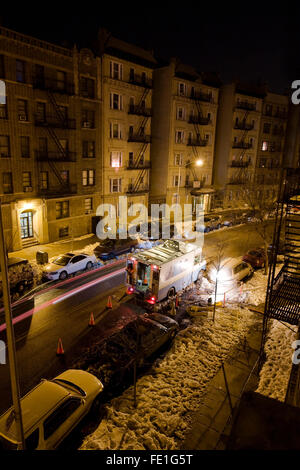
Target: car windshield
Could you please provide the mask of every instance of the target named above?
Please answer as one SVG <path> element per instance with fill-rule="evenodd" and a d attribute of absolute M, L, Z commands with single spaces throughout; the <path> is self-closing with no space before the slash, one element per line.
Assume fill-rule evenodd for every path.
<path fill-rule="evenodd" d="M 86 396 L 86 394 L 84 390 L 82 388 L 71 382 L 63 379 L 53 379 L 53 382 L 57 383 L 67 388 L 70 388 L 77 391 L 80 395 L 85 396 Z"/>
<path fill-rule="evenodd" d="M 67 256 L 63 255 L 61 256 L 60 256 L 54 261 L 52 262 L 55 264 L 63 266 L 67 265 L 71 258 Z"/>

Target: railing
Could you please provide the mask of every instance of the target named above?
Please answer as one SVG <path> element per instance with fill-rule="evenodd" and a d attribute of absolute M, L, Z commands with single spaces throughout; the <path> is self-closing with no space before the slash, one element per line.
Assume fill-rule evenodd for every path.
<path fill-rule="evenodd" d="M 236 106 L 236 108 L 243 109 L 250 111 L 255 111 L 256 109 L 256 105 L 255 103 L 251 103 L 247 101 L 237 101 Z"/>
<path fill-rule="evenodd" d="M 58 151 L 48 151 L 48 152 L 36 150 L 35 153 L 37 161 L 48 161 L 50 160 L 56 162 L 75 162 L 76 160 L 76 153 L 74 152 L 66 151 L 65 154 L 62 154 Z"/>
<path fill-rule="evenodd" d="M 249 149 L 252 148 L 252 143 L 248 142 L 250 143 L 239 141 L 241 142 L 233 142 L 232 147 L 233 148 Z"/>
<path fill-rule="evenodd" d="M 63 185 L 50 187 L 46 189 L 47 188 L 43 188 L 39 187 L 37 191 L 40 196 L 49 197 L 57 197 L 76 194 L 77 192 L 77 184 L 70 184 L 66 185 Z"/>
<path fill-rule="evenodd" d="M 35 88 L 43 90 L 48 90 L 54 92 L 73 95 L 74 93 L 74 84 L 70 82 L 47 78 L 34 77 L 33 80 L 33 88 Z"/>
<path fill-rule="evenodd" d="M 145 116 L 150 117 L 152 113 L 152 112 L 151 108 L 147 108 L 137 105 L 130 105 L 129 107 L 128 114 L 131 114 Z"/>
<path fill-rule="evenodd" d="M 208 140 L 206 139 L 195 139 L 189 138 L 187 144 L 189 146 L 207 146 L 208 142 Z"/>
<path fill-rule="evenodd" d="M 247 130 L 248 131 L 254 129 L 254 124 L 252 124 L 244 122 L 236 122 L 234 126 L 235 129 L 243 130 Z"/>
<path fill-rule="evenodd" d="M 35 124 L 36 126 L 41 127 L 45 127 L 47 126 L 56 128 L 71 129 L 76 129 L 76 120 L 67 118 L 63 121 L 59 119 L 55 116 L 48 115 L 44 117 L 37 114 L 34 115 Z"/>
<path fill-rule="evenodd" d="M 245 168 L 251 165 L 251 161 L 232 161 L 230 166 L 233 167 L 241 168 Z"/>
<path fill-rule="evenodd" d="M 151 141 L 151 136 L 149 135 L 130 134 L 129 134 L 128 138 L 128 142 L 139 142 L 150 143 Z"/>
<path fill-rule="evenodd" d="M 152 88 L 153 84 L 153 80 L 143 76 L 144 75 L 137 74 L 135 74 L 129 78 L 128 82 L 135 85 L 150 88 Z"/>
<path fill-rule="evenodd" d="M 213 103 L 213 97 L 212 93 L 206 93 L 198 91 L 194 91 L 194 92 L 190 94 L 190 98 L 197 101 L 202 101 L 206 102 Z"/>
<path fill-rule="evenodd" d="M 137 187 L 136 189 L 134 184 L 129 184 L 126 192 L 127 194 L 138 193 L 148 192 L 149 190 L 149 185 L 147 184 L 140 184 L 138 188 Z"/>
<path fill-rule="evenodd" d="M 211 119 L 209 117 L 205 117 L 190 115 L 189 118 L 188 122 L 192 124 L 206 125 L 211 124 Z"/>
<path fill-rule="evenodd" d="M 151 163 L 150 161 L 138 162 L 138 164 L 136 164 L 132 161 L 127 161 L 127 170 L 142 169 L 150 169 L 151 167 Z"/>

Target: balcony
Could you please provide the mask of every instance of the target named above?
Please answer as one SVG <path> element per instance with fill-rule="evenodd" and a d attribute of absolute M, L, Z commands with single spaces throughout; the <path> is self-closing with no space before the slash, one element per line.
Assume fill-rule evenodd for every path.
<path fill-rule="evenodd" d="M 251 103 L 247 101 L 238 101 L 236 104 L 236 108 L 241 109 L 243 109 L 249 111 L 256 111 L 256 103 Z"/>
<path fill-rule="evenodd" d="M 149 117 L 152 115 L 152 111 L 151 108 L 147 108 L 137 105 L 130 105 L 129 107 L 128 114 L 130 114 L 142 116 Z"/>
<path fill-rule="evenodd" d="M 66 151 L 64 155 L 58 151 L 47 151 L 49 152 L 41 151 L 37 150 L 35 153 L 37 161 L 43 162 L 47 161 L 60 162 L 76 162 L 76 153 L 74 152 Z"/>
<path fill-rule="evenodd" d="M 151 162 L 149 161 L 139 162 L 138 164 L 134 164 L 136 163 L 132 161 L 127 161 L 127 170 L 133 170 L 146 169 L 150 169 L 151 167 Z"/>
<path fill-rule="evenodd" d="M 134 85 L 140 86 L 146 88 L 152 88 L 153 84 L 153 83 L 152 79 L 150 79 L 139 74 L 135 74 L 129 78 L 128 82 Z"/>
<path fill-rule="evenodd" d="M 193 91 L 195 92 L 191 93 L 190 98 L 197 101 L 201 101 L 206 102 L 213 103 L 213 97 L 212 93 L 206 93 L 198 91 Z"/>
<path fill-rule="evenodd" d="M 134 184 L 129 184 L 126 193 L 129 194 L 133 194 L 144 193 L 149 191 L 149 185 L 147 184 L 140 184 L 138 188 L 137 187 L 136 189 Z"/>
<path fill-rule="evenodd" d="M 74 84 L 70 82 L 47 78 L 34 77 L 33 80 L 33 88 L 35 88 L 63 94 L 74 95 Z"/>
<path fill-rule="evenodd" d="M 238 168 L 246 168 L 251 165 L 251 161 L 235 161 L 233 160 L 230 165 L 231 167 Z"/>
<path fill-rule="evenodd" d="M 50 187 L 47 189 L 39 187 L 37 193 L 38 191 L 38 195 L 44 197 L 48 198 L 52 198 L 66 196 L 73 195 L 77 193 L 77 184 L 68 184 L 66 185 L 54 186 Z"/>
<path fill-rule="evenodd" d="M 190 115 L 188 122 L 191 124 L 206 125 L 211 124 L 211 119 L 208 117 L 198 116 Z"/>
<path fill-rule="evenodd" d="M 234 126 L 234 129 L 245 130 L 247 131 L 255 129 L 254 128 L 254 124 L 247 123 L 243 121 L 241 122 L 236 122 Z"/>
<path fill-rule="evenodd" d="M 68 118 L 63 121 L 61 120 L 56 116 L 46 115 L 48 116 L 43 116 L 36 114 L 35 113 L 34 118 L 35 126 L 40 127 L 48 127 L 66 129 L 76 129 L 76 120 L 74 119 L 68 119 Z"/>
<path fill-rule="evenodd" d="M 150 143 L 151 141 L 151 136 L 149 135 L 130 134 L 129 134 L 128 138 L 128 142 L 135 142 L 146 143 Z"/>
<path fill-rule="evenodd" d="M 253 147 L 251 142 L 246 142 L 240 141 L 238 142 L 233 142 L 232 147 L 233 148 L 247 149 L 251 149 Z"/>
<path fill-rule="evenodd" d="M 208 142 L 208 140 L 207 139 L 203 139 L 199 138 L 195 139 L 189 138 L 187 144 L 189 146 L 194 146 L 192 147 L 198 146 L 202 146 L 200 147 L 207 146 Z"/>

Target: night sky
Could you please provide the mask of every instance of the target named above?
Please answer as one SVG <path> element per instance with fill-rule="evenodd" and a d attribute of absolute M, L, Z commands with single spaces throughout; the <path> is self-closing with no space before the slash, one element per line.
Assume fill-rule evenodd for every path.
<path fill-rule="evenodd" d="M 195 66 L 200 70 L 219 73 L 222 80 L 226 82 L 237 78 L 252 82 L 259 81 L 267 82 L 272 91 L 285 92 L 290 88 L 291 80 L 300 79 L 300 38 L 298 20 L 300 16 L 300 6 L 294 6 L 289 2 L 246 1 L 221 3 L 209 0 L 200 3 L 187 1 L 175 2 L 150 2 L 145 0 L 144 2 L 123 2 L 122 8 L 114 2 L 97 2 L 82 2 L 82 9 L 76 3 L 40 2 L 38 8 L 32 6 L 27 1 L 23 7 L 1 7 L 0 17 L 3 26 L 53 42 L 61 43 L 65 40 L 71 44 L 76 43 L 86 47 L 95 38 L 99 27 L 107 27 L 116 37 L 148 49 L 153 49 L 158 58 L 178 57 L 181 61 Z"/>

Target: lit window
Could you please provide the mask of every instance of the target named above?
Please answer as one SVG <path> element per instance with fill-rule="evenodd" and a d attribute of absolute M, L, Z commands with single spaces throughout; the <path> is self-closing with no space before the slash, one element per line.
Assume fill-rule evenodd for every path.
<path fill-rule="evenodd" d="M 268 143 L 267 141 L 263 141 L 262 144 L 261 150 L 263 151 L 267 151 L 268 149 Z"/>
<path fill-rule="evenodd" d="M 113 168 L 118 168 L 122 166 L 122 152 L 111 152 L 110 159 L 111 160 L 110 165 Z"/>

